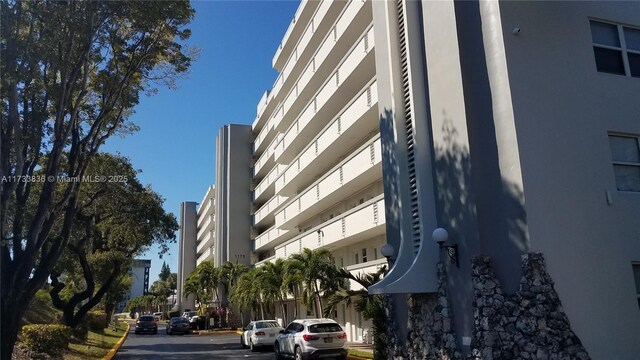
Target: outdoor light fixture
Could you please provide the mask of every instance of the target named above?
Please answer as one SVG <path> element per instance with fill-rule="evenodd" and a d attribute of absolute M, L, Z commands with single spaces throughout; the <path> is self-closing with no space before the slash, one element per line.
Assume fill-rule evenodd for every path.
<path fill-rule="evenodd" d="M 393 256 L 395 250 L 393 246 L 391 244 L 387 243 L 380 248 L 380 253 L 388 259 L 392 256 Z"/>
<path fill-rule="evenodd" d="M 442 228 L 437 228 L 433 231 L 432 236 L 433 240 L 438 244 L 440 249 L 445 248 L 450 259 L 452 264 L 453 262 L 459 269 L 458 248 L 458 244 L 450 245 L 446 245 L 445 243 L 448 239 L 448 231 Z"/>
<path fill-rule="evenodd" d="M 323 237 L 324 237 L 324 232 L 320 229 L 318 229 L 317 232 L 317 234 Z"/>

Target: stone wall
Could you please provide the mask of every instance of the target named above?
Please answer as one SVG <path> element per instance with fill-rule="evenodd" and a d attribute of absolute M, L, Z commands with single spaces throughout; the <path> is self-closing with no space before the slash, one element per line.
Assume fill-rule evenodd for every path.
<path fill-rule="evenodd" d="M 465 358 L 472 360 L 532 359 L 541 360 L 588 360 L 589 356 L 578 338 L 571 329 L 569 321 L 562 308 L 561 301 L 553 286 L 553 281 L 547 272 L 542 254 L 531 253 L 522 255 L 523 274 L 518 292 L 509 296 L 504 294 L 492 268 L 490 258 L 484 256 L 472 258 L 472 279 L 474 287 L 474 330 L 470 354 Z M 409 302 L 408 338 L 403 342 L 397 339 L 396 325 L 393 321 L 393 304 L 387 296 L 385 306 L 387 310 L 388 328 L 388 359 L 430 359 L 447 360 L 464 358 L 457 346 L 444 267 L 438 263 L 439 287 L 438 293 L 428 294 L 410 294 Z M 406 349 L 402 351 L 402 343 L 406 344 Z"/>
<path fill-rule="evenodd" d="M 383 304 L 385 308 L 385 313 L 387 324 L 386 330 L 387 352 L 387 360 L 402 360 L 406 358 L 406 354 L 405 349 L 401 340 L 398 336 L 398 328 L 395 322 L 394 310 L 395 308 L 392 296 L 386 295 L 383 300 Z"/>
<path fill-rule="evenodd" d="M 554 283 L 546 270 L 543 255 L 539 253 L 522 254 L 523 274 L 518 292 L 511 296 L 505 296 L 493 271 L 489 257 L 473 257 L 472 262 L 472 276 L 474 287 L 474 312 L 475 326 L 473 348 L 474 359 L 535 359 L 539 360 L 564 359 L 590 359 L 577 336 L 571 330 L 569 321 L 564 312 L 558 295 L 553 287 Z"/>

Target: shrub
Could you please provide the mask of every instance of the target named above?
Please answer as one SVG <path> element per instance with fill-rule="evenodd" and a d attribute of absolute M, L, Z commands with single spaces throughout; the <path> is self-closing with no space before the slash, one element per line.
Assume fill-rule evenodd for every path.
<path fill-rule="evenodd" d="M 108 325 L 107 318 L 107 314 L 103 311 L 91 311 L 86 314 L 87 319 L 88 323 L 88 328 L 92 331 L 100 331 L 104 329 Z"/>
<path fill-rule="evenodd" d="M 26 325 L 22 327 L 22 341 L 29 349 L 38 353 L 44 353 L 52 355 L 57 355 L 61 354 L 63 350 L 67 348 L 71 335 L 71 330 L 68 326 L 56 324 L 34 324 L 30 325 Z"/>

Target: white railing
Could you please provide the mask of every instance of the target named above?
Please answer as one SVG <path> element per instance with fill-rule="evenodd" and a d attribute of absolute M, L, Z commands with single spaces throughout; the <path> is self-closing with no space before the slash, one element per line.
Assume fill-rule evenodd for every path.
<path fill-rule="evenodd" d="M 255 176 L 259 173 L 263 166 L 271 159 L 274 154 L 274 148 L 278 141 L 278 137 L 275 137 L 264 152 L 258 159 L 254 165 L 253 174 Z"/>
<path fill-rule="evenodd" d="M 206 250 L 205 250 L 203 254 L 199 256 L 197 260 L 197 264 L 199 264 L 206 260 L 207 258 L 213 254 L 213 253 L 210 248 Z"/>
<path fill-rule="evenodd" d="M 288 198 L 288 197 L 277 195 L 272 198 L 259 209 L 255 212 L 254 217 L 254 224 L 257 224 L 271 213 L 275 211 L 279 205 L 285 202 Z"/>
<path fill-rule="evenodd" d="M 197 227 L 200 227 L 205 219 L 209 217 L 211 208 L 213 206 L 214 200 L 212 199 L 207 199 L 204 203 L 204 209 L 200 210 L 198 216 Z"/>
<path fill-rule="evenodd" d="M 202 227 L 198 228 L 198 230 L 196 238 L 201 238 L 202 234 L 206 231 L 209 230 L 209 226 L 210 226 L 213 220 L 213 216 L 209 215 L 204 223 Z"/>
<path fill-rule="evenodd" d="M 296 219 L 296 217 L 302 214 L 310 208 L 332 194 L 367 172 L 368 170 L 381 163 L 381 144 L 379 136 L 372 141 L 361 147 L 340 165 L 334 168 L 322 178 L 299 195 L 289 201 L 276 215 L 276 225 L 283 227 L 286 223 Z"/>
<path fill-rule="evenodd" d="M 276 256 L 274 255 L 270 257 L 263 260 L 259 261 L 254 264 L 256 266 L 254 267 L 259 267 L 264 265 L 264 264 L 268 262 L 272 262 L 276 260 Z"/>
<path fill-rule="evenodd" d="M 212 231 L 208 231 L 204 237 L 199 241 L 196 249 L 196 253 L 200 253 L 202 249 L 203 248 L 209 245 L 210 241 L 212 237 Z"/>
<path fill-rule="evenodd" d="M 361 274 L 365 274 L 376 273 L 377 271 L 388 263 L 386 258 L 379 259 L 358 264 L 356 264 L 345 267 L 345 270 L 349 271 L 353 275 Z M 359 290 L 363 288 L 360 284 L 355 281 L 350 280 L 350 290 Z"/>
<path fill-rule="evenodd" d="M 379 227 L 384 227 L 385 222 L 384 205 L 384 198 L 382 194 L 359 206 L 332 219 L 275 248 L 276 258 L 287 258 L 289 255 L 300 252 L 304 247 L 314 249 L 333 244 L 335 244 L 369 230 Z"/>
<path fill-rule="evenodd" d="M 274 226 L 269 229 L 258 236 L 254 239 L 255 243 L 255 250 L 260 250 L 266 247 L 271 243 L 275 241 L 285 235 L 290 231 L 288 230 L 281 229 L 275 226 Z"/>
<path fill-rule="evenodd" d="M 332 97 L 349 76 L 352 74 L 357 67 L 364 59 L 368 52 L 372 50 L 371 46 L 365 51 L 364 37 L 354 48 L 337 69 L 316 95 L 287 130 L 281 140 L 284 144 L 279 144 L 275 156 L 276 162 L 287 149 L 300 132 L 311 122 L 315 115 Z M 367 36 L 373 36 L 373 29 L 371 26 Z M 336 79 L 338 72 L 341 80 L 337 82 Z M 277 128 L 277 123 L 273 125 Z M 286 100 L 284 106 L 286 107 Z"/>
<path fill-rule="evenodd" d="M 279 176 L 281 171 L 283 171 L 286 167 L 281 164 L 276 164 L 270 172 L 260 182 L 254 189 L 254 199 L 259 198 L 262 193 L 270 186 L 273 185 Z"/>

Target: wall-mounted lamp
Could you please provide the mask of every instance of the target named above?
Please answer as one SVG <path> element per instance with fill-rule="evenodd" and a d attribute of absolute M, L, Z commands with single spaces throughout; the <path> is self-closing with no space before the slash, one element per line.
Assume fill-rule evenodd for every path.
<path fill-rule="evenodd" d="M 433 231 L 432 236 L 433 240 L 438 244 L 440 249 L 445 248 L 450 259 L 452 263 L 456 265 L 459 269 L 458 250 L 458 244 L 450 245 L 446 245 L 445 243 L 448 239 L 448 233 L 445 229 L 441 228 L 437 228 Z"/>
<path fill-rule="evenodd" d="M 318 235 L 324 237 L 324 232 L 320 229 L 318 229 L 317 232 Z"/>
<path fill-rule="evenodd" d="M 395 250 L 393 246 L 388 243 L 385 243 L 380 249 L 380 253 L 388 259 L 386 260 L 390 260 L 390 259 L 394 254 Z"/>

